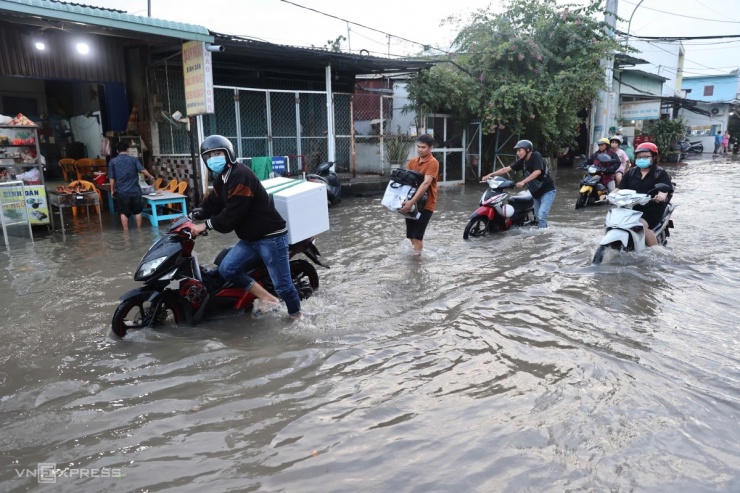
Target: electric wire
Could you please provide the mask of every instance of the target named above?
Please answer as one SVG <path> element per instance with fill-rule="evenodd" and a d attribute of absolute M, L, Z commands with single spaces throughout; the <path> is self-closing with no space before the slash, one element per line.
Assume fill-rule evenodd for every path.
<path fill-rule="evenodd" d="M 713 22 L 728 23 L 740 24 L 740 21 L 713 19 L 702 18 L 698 17 L 685 15 L 661 10 L 649 7 L 643 6 L 640 8 L 644 9 L 662 13 L 679 17 L 688 18 L 694 20 L 700 20 Z M 626 3 L 632 5 L 640 5 L 629 1 L 623 0 L 625 4 Z"/>
<path fill-rule="evenodd" d="M 286 0 L 279 0 L 282 2 L 307 10 L 314 12 L 318 14 L 339 20 L 343 22 L 362 27 L 366 29 L 399 39 L 411 43 L 427 48 L 436 50 L 449 55 L 453 53 L 432 46 L 427 43 L 422 43 L 374 28 L 352 21 L 327 13 Z"/>

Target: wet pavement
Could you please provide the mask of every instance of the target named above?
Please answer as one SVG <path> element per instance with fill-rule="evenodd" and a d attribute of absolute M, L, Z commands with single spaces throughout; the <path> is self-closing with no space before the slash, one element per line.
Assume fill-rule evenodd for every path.
<path fill-rule="evenodd" d="M 136 286 L 132 275 L 142 255 L 164 229 L 148 226 L 125 234 L 106 216 L 101 234 L 78 215 L 71 235 L 40 238 L 33 244 L 15 241 L 0 254 L 0 420 L 1 491 L 275 491 L 298 492 L 388 491 L 408 492 L 453 491 L 740 491 L 740 370 L 737 295 L 740 290 L 740 215 L 732 184 L 740 160 L 705 159 L 666 167 L 677 183 L 675 225 L 667 248 L 654 248 L 640 254 L 608 254 L 602 266 L 589 265 L 602 233 L 606 206 L 574 210 L 580 171 L 562 168 L 557 174 L 558 194 L 548 230 L 521 229 L 464 242 L 462 230 L 485 185 L 444 188 L 425 239 L 426 251 L 420 259 L 410 252 L 402 219 L 380 207 L 380 195 L 348 198 L 330 210 L 331 230 L 316 240 L 331 270 L 319 270 L 321 288 L 304 306 L 304 319 L 290 324 L 285 313 L 254 320 L 248 315 L 210 320 L 196 327 L 138 331 L 120 341 L 108 332 L 119 295 Z M 201 262 L 209 263 L 234 236 L 213 234 L 196 242 Z"/>

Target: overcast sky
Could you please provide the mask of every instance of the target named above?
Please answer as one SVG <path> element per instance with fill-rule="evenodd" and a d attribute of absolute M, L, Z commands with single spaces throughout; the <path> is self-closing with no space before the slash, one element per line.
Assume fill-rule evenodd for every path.
<path fill-rule="evenodd" d="M 240 35 L 277 43 L 299 46 L 322 46 L 341 35 L 348 37 L 347 23 L 279 0 L 151 0 L 152 17 L 200 25 L 217 32 Z M 466 18 L 473 9 L 491 7 L 494 12 L 501 12 L 500 1 L 478 0 L 428 0 L 424 2 L 401 0 L 290 0 L 294 3 L 384 32 L 423 44 L 447 47 L 457 31 L 452 24 L 441 25 L 442 21 L 451 16 Z M 618 23 L 618 30 L 627 31 L 627 20 L 632 16 L 630 33 L 648 36 L 699 36 L 740 34 L 740 0 L 645 0 L 636 8 L 640 0 L 618 0 L 619 14 L 626 21 Z M 740 67 L 740 38 L 684 42 L 686 60 L 684 70 L 685 76 L 725 73 Z M 349 43 L 343 41 L 342 50 L 355 52 L 364 49 L 377 56 L 414 54 L 421 46 L 391 37 L 389 48 L 386 34 L 350 24 Z M 123 10 L 136 15 L 147 16 L 147 0 L 76 0 L 80 3 Z M 660 52 L 661 44 L 655 44 L 654 49 Z"/>

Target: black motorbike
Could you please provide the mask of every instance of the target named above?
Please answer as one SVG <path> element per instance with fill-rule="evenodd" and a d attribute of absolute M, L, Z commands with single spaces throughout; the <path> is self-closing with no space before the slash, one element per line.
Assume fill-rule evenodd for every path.
<path fill-rule="evenodd" d="M 334 163 L 328 162 L 324 162 L 317 167 L 314 173 L 307 175 L 306 180 L 317 183 L 323 183 L 326 187 L 328 204 L 332 205 L 341 201 L 341 184 L 337 175 L 331 169 Z"/>
<path fill-rule="evenodd" d="M 156 327 L 186 323 L 194 326 L 206 315 L 213 314 L 240 313 L 252 307 L 255 298 L 251 293 L 224 280 L 217 270 L 201 267 L 194 249 L 196 236 L 192 232 L 193 223 L 186 215 L 173 222 L 164 236 L 151 246 L 142 259 L 133 278 L 144 285 L 124 294 L 112 320 L 112 332 L 119 337 L 124 337 L 129 330 Z M 301 252 L 315 264 L 328 268 L 319 258 L 320 254 L 311 237 L 289 247 L 291 277 L 301 299 L 308 299 L 319 286 L 319 278 L 316 269 L 306 260 L 292 258 Z M 265 264 L 259 261 L 245 267 L 245 272 L 268 291 L 276 294 Z M 215 258 L 215 265 L 219 265 L 230 249 L 226 248 Z M 207 236 L 207 231 L 200 235 Z"/>
<path fill-rule="evenodd" d="M 684 140 L 680 141 L 674 146 L 674 150 L 679 151 L 681 161 L 685 158 L 687 154 L 692 153 L 698 154 L 703 153 L 703 145 L 701 141 L 690 142 L 688 138 Z"/>

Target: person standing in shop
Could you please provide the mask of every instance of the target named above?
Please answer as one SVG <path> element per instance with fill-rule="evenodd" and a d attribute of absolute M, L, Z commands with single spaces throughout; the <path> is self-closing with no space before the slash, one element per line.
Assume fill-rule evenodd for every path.
<path fill-rule="evenodd" d="M 128 154 L 128 143 L 120 142 L 117 147 L 118 155 L 110 161 L 108 168 L 108 176 L 112 194 L 116 199 L 120 214 L 123 230 L 128 232 L 130 216 L 135 216 L 137 228 L 141 228 L 143 205 L 142 192 L 139 182 L 139 173 L 143 173 L 149 180 L 155 179 L 143 166 L 139 160 Z"/>

